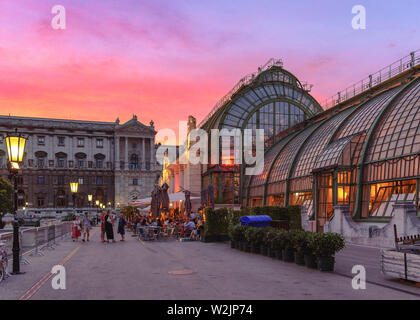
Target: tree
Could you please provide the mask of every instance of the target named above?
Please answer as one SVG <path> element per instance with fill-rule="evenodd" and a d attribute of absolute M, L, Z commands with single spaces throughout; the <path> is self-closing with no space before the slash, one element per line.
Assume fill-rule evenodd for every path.
<path fill-rule="evenodd" d="M 128 218 L 132 215 L 135 214 L 139 213 L 138 212 L 137 208 L 136 208 L 132 206 L 127 206 L 122 209 L 121 208 L 121 213 L 127 218 Z"/>
<path fill-rule="evenodd" d="M 4 214 L 9 213 L 13 213 L 14 209 L 13 201 L 12 196 L 13 198 L 13 189 L 12 184 L 2 177 L 0 177 L 0 228 L 3 228 L 3 224 L 1 220 Z"/>

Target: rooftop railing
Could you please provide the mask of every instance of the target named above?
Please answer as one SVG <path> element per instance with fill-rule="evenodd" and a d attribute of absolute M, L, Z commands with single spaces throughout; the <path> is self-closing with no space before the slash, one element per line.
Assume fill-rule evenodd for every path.
<path fill-rule="evenodd" d="M 253 73 L 247 75 L 241 79 L 239 81 L 228 93 L 219 100 L 207 116 L 199 123 L 198 127 L 201 128 L 226 102 L 230 100 L 233 95 L 242 87 L 247 85 L 251 83 L 258 75 L 274 66 L 278 66 L 282 67 L 283 63 L 281 59 L 276 59 L 272 58 L 266 63 L 259 67 L 257 72 Z"/>
<path fill-rule="evenodd" d="M 408 70 L 413 68 L 418 65 L 420 65 L 420 50 L 417 50 L 404 57 L 393 63 L 383 68 L 377 72 L 370 75 L 366 78 L 354 84 L 339 92 L 335 95 L 325 101 L 322 105 L 323 109 L 328 109 L 333 107 L 366 91 Z"/>

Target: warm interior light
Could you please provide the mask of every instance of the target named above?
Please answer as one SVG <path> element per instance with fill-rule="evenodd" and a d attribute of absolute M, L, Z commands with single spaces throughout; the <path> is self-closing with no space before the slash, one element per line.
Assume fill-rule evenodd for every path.
<path fill-rule="evenodd" d="M 70 184 L 71 192 L 73 193 L 77 193 L 78 191 L 78 182 L 71 182 Z"/>
<path fill-rule="evenodd" d="M 88 197 L 88 201 L 91 202 L 92 202 L 92 200 L 93 196 L 89 194 Z"/>
<path fill-rule="evenodd" d="M 96 200 L 95 202 L 96 206 L 99 206 L 100 203 L 99 200 Z"/>

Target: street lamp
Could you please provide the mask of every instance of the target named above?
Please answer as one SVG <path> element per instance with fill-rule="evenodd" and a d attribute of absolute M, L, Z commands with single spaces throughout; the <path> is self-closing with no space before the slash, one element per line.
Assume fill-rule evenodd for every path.
<path fill-rule="evenodd" d="M 22 274 L 20 271 L 20 256 L 19 233 L 19 226 L 17 218 L 17 191 L 17 176 L 20 165 L 23 160 L 24 152 L 27 139 L 22 134 L 18 133 L 16 128 L 14 133 L 9 135 L 9 134 L 5 137 L 7 153 L 8 153 L 8 167 L 10 174 L 10 179 L 14 181 L 14 212 L 15 210 L 13 229 L 13 270 L 12 274 Z"/>
<path fill-rule="evenodd" d="M 70 182 L 70 187 L 72 195 L 73 201 L 73 209 L 77 208 L 76 207 L 76 200 L 78 189 L 78 182 Z"/>
<path fill-rule="evenodd" d="M 92 204 L 93 195 L 89 194 L 88 196 L 89 208 L 90 206 L 91 208 Z"/>

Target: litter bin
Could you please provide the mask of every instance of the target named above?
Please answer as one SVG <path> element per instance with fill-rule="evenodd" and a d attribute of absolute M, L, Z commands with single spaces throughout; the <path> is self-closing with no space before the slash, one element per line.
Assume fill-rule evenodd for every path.
<path fill-rule="evenodd" d="M 264 215 L 260 215 L 256 216 L 245 216 L 240 218 L 240 221 L 242 226 L 261 227 L 269 227 L 272 220 L 270 216 Z"/>

